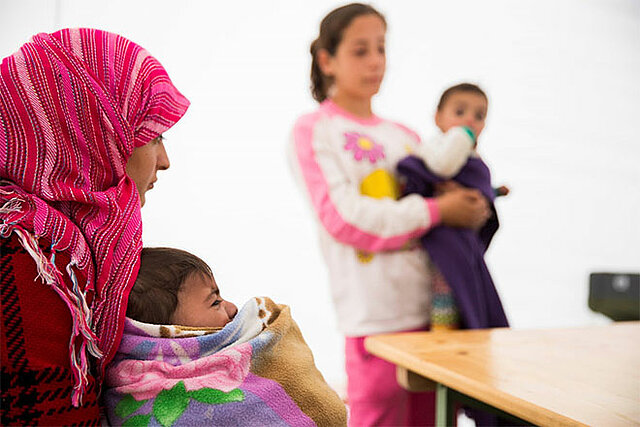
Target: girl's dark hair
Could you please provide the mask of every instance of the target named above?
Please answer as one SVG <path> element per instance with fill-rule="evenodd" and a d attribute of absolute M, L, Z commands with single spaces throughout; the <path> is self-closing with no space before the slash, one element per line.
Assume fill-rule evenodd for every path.
<path fill-rule="evenodd" d="M 488 103 L 488 98 L 484 91 L 478 86 L 474 84 L 468 83 L 462 83 L 451 87 L 445 90 L 441 96 L 437 106 L 437 110 L 440 111 L 445 104 L 449 97 L 455 93 L 462 92 L 474 93 L 483 96 Z"/>
<path fill-rule="evenodd" d="M 327 97 L 327 93 L 333 82 L 333 78 L 322 73 L 317 60 L 317 53 L 322 49 L 326 50 L 331 56 L 335 55 L 337 48 L 341 42 L 344 30 L 349 26 L 353 19 L 360 16 L 372 14 L 378 16 L 386 27 L 386 21 L 383 15 L 371 6 L 359 3 L 352 3 L 333 10 L 321 21 L 318 39 L 313 41 L 310 47 L 310 52 L 312 57 L 311 74 L 311 89 L 314 99 L 320 102 L 324 101 Z"/>
<path fill-rule="evenodd" d="M 172 248 L 143 248 L 138 275 L 129 296 L 126 316 L 145 323 L 158 324 L 170 324 L 178 303 L 178 294 L 183 284 L 188 277 L 194 274 L 200 274 L 206 277 L 213 277 L 213 273 L 207 264 L 196 256 L 185 251 Z"/>

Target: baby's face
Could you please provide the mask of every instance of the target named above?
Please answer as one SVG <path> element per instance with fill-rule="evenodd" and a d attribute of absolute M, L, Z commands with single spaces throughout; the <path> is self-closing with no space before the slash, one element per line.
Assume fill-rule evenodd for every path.
<path fill-rule="evenodd" d="M 462 126 L 467 126 L 472 129 L 478 139 L 484 127 L 488 106 L 487 101 L 482 95 L 471 92 L 454 92 L 447 100 L 440 110 L 437 111 L 435 118 L 436 124 L 442 132 L 446 132 L 453 127 Z"/>
<path fill-rule="evenodd" d="M 220 293 L 214 278 L 203 274 L 192 274 L 185 280 L 178 294 L 178 303 L 172 318 L 172 323 L 179 325 L 197 327 L 222 327 L 229 323 L 237 313 L 237 307 L 232 303 L 221 298 Z"/>

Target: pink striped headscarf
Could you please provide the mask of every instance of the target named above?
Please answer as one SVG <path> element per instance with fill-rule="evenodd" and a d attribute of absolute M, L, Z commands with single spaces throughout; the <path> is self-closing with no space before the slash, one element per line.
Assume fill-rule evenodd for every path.
<path fill-rule="evenodd" d="M 35 260 L 42 279 L 56 291 L 69 307 L 73 318 L 73 327 L 70 350 L 72 371 L 76 377 L 74 404 L 79 404 L 87 379 L 87 352 L 99 356 L 98 371 L 100 375 L 115 353 L 122 334 L 128 294 L 136 278 L 142 244 L 139 196 L 135 185 L 125 173 L 125 166 L 134 148 L 144 145 L 167 130 L 180 119 L 190 103 L 173 85 L 161 64 L 141 47 L 118 35 L 94 29 L 65 29 L 52 34 L 40 33 L 0 64 L 0 237 L 16 233 L 22 244 Z M 56 267 L 53 257 L 47 258 L 37 243 L 41 237 L 50 242 L 52 253 L 66 251 L 72 258 L 64 273 Z M 68 288 L 63 282 L 66 274 L 74 285 Z M 86 277 L 86 283 L 77 283 L 78 277 Z"/>

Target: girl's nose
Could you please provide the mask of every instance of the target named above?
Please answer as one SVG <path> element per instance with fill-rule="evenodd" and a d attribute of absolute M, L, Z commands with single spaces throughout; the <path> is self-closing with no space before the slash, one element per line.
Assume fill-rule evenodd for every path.
<path fill-rule="evenodd" d="M 384 66 L 385 60 L 385 55 L 378 52 L 373 52 L 373 53 L 370 57 L 370 58 L 369 62 L 370 66 L 377 68 Z"/>

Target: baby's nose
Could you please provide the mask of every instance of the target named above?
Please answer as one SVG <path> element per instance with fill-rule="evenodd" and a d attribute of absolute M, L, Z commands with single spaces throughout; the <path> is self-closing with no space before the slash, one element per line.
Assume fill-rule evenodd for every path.
<path fill-rule="evenodd" d="M 227 301 L 226 307 L 225 307 L 227 314 L 230 319 L 233 319 L 236 315 L 238 310 L 235 304 L 232 303 Z"/>

